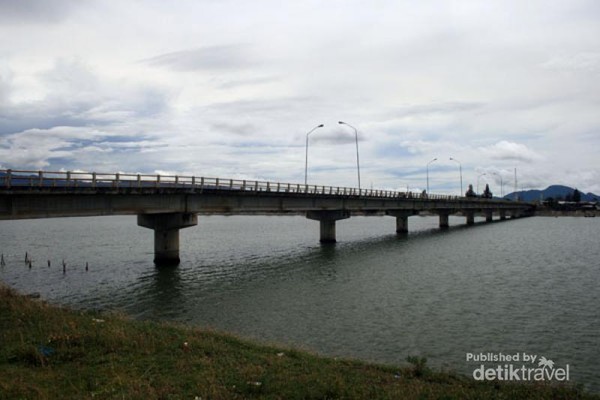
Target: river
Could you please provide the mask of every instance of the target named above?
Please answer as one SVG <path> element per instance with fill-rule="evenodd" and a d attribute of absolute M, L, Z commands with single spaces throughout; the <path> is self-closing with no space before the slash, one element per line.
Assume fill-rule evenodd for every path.
<path fill-rule="evenodd" d="M 489 223 L 477 218 L 475 226 L 464 226 L 464 218 L 450 217 L 450 229 L 439 230 L 437 217 L 409 217 L 409 235 L 397 237 L 394 232 L 395 220 L 391 217 L 355 217 L 337 222 L 337 245 L 318 244 L 318 223 L 298 216 L 199 216 L 199 226 L 181 230 L 181 264 L 178 268 L 158 269 L 153 266 L 153 232 L 137 226 L 135 217 L 101 217 L 0 221 L 0 249 L 7 265 L 0 267 L 0 280 L 24 293 L 38 292 L 49 302 L 85 309 L 118 310 L 136 318 L 174 321 L 233 333 L 265 342 L 293 346 L 331 356 L 348 357 L 390 364 L 404 364 L 408 355 L 423 355 L 434 368 L 450 369 L 469 375 L 483 363 L 466 360 L 467 354 L 517 355 L 522 353 L 553 360 L 555 368 L 569 366 L 570 381 L 583 384 L 586 389 L 600 393 L 600 379 L 596 363 L 600 358 L 600 220 L 593 218 L 549 218 L 539 217 Z M 26 252 L 33 258 L 32 269 L 23 262 Z M 539 366 L 519 360 L 514 366 Z"/>

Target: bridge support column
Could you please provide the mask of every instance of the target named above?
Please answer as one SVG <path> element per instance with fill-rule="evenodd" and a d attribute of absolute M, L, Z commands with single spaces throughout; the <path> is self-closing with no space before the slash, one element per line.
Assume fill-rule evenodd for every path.
<path fill-rule="evenodd" d="M 393 210 L 386 211 L 386 215 L 392 216 L 396 217 L 396 234 L 402 235 L 408 233 L 408 217 L 415 214 L 411 211 L 409 212 L 405 211 Z"/>
<path fill-rule="evenodd" d="M 408 233 L 408 216 L 397 216 L 396 219 L 396 233 L 400 234 L 404 234 Z"/>
<path fill-rule="evenodd" d="M 474 223 L 474 211 L 472 211 L 468 210 L 470 211 L 465 211 L 466 220 L 466 224 L 469 225 L 473 225 Z"/>
<path fill-rule="evenodd" d="M 320 222 L 320 243 L 336 243 L 336 229 L 335 224 L 337 220 L 350 218 L 350 212 L 343 210 L 328 210 L 326 211 L 308 211 L 306 215 L 308 219 L 316 220 Z"/>
<path fill-rule="evenodd" d="M 501 220 L 506 220 L 506 212 L 505 210 L 501 210 L 499 211 L 500 219 Z"/>
<path fill-rule="evenodd" d="M 162 213 L 160 214 L 139 214 L 137 221 L 139 226 L 145 227 L 154 230 L 154 247 L 155 253 L 154 262 L 156 266 L 175 266 L 180 263 L 179 252 L 179 229 L 197 225 L 197 215 L 189 213 Z"/>
<path fill-rule="evenodd" d="M 440 212 L 439 215 L 439 227 L 443 229 L 448 228 L 449 228 L 449 214 L 445 212 Z"/>
<path fill-rule="evenodd" d="M 488 212 L 487 210 L 485 214 L 486 216 L 486 222 L 492 222 L 493 220 L 493 211 L 488 210 Z"/>

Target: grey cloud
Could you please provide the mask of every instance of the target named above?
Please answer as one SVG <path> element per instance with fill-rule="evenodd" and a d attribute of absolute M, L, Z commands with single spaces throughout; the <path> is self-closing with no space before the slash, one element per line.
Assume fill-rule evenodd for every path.
<path fill-rule="evenodd" d="M 240 136 L 249 136 L 258 131 L 255 125 L 248 123 L 238 123 L 220 122 L 216 122 L 211 124 L 211 129 L 219 133 L 224 132 L 229 133 Z"/>
<path fill-rule="evenodd" d="M 107 163 L 113 163 L 118 157 L 123 162 L 128 161 L 135 162 L 131 155 L 141 153 L 147 150 L 165 146 L 164 143 L 153 141 L 142 135 L 136 136 L 121 136 L 113 130 L 108 130 L 85 127 L 74 127 L 61 126 L 48 129 L 31 129 L 4 137 L 3 144 L 0 148 L 0 158 L 13 168 L 48 168 L 52 169 L 71 168 L 76 165 L 88 170 L 95 165 Z"/>
<path fill-rule="evenodd" d="M 90 165 L 116 165 L 116 154 L 124 155 L 120 162 L 126 163 L 133 153 L 140 153 L 155 146 L 158 142 L 152 141 L 150 132 L 163 128 L 162 118 L 167 110 L 167 93 L 154 86 L 131 85 L 123 82 L 99 79 L 95 73 L 84 65 L 70 62 L 57 62 L 54 67 L 35 76 L 46 94 L 39 99 L 19 102 L 11 101 L 13 88 L 9 74 L 4 74 L 7 78 L 0 81 L 2 89 L 8 88 L 8 93 L 3 93 L 3 103 L 0 109 L 0 135 L 1 139 L 0 160 L 14 168 L 69 168 L 78 164 L 87 170 Z"/>
<path fill-rule="evenodd" d="M 0 80 L 0 89 L 2 93 L 0 100 L 0 135 L 4 135 L 34 129 L 50 129 L 54 127 L 66 127 L 105 126 L 116 123 L 120 123 L 132 118 L 144 118 L 161 114 L 167 107 L 167 94 L 154 87 L 125 87 L 117 82 L 100 81 L 95 74 L 85 66 L 75 62 L 58 61 L 53 68 L 38 75 L 39 82 L 47 91 L 46 96 L 40 99 L 24 102 L 9 102 L 12 89 L 10 78 Z M 117 98 L 114 93 L 120 93 Z"/>
<path fill-rule="evenodd" d="M 35 111 L 36 108 L 42 110 L 42 114 L 30 115 L 17 108 L 12 109 L 4 109 L 2 114 L 0 114 L 0 136 L 25 131 L 31 129 L 49 129 L 53 127 L 62 126 L 80 127 L 88 125 L 89 121 L 62 115 L 53 116 L 50 109 L 39 105 L 30 108 L 31 111 Z"/>
<path fill-rule="evenodd" d="M 0 0 L 0 21 L 4 23 L 22 24 L 23 23 L 55 23 L 59 22 L 68 16 L 73 9 L 80 6 L 83 2 L 75 0 L 55 0 L 51 1 L 29 0 Z"/>
<path fill-rule="evenodd" d="M 50 165 L 50 158 L 68 157 L 70 153 L 69 149 L 73 143 L 83 139 L 97 137 L 100 133 L 87 129 L 63 127 L 57 127 L 49 130 L 33 129 L 10 135 L 4 138 L 5 145 L 0 149 L 0 158 L 4 160 L 10 165 L 17 167 L 35 166 L 37 168 L 42 168 Z"/>
<path fill-rule="evenodd" d="M 196 49 L 173 52 L 160 55 L 141 61 L 152 66 L 166 67 L 178 71 L 211 70 L 237 69 L 246 67 L 256 63 L 249 53 L 247 46 L 241 45 L 228 45 L 224 46 L 213 46 Z"/>
<path fill-rule="evenodd" d="M 129 118 L 137 118 L 156 114 L 166 106 L 162 104 L 155 104 L 156 99 L 146 101 L 142 99 L 130 99 L 130 102 L 111 102 L 101 98 L 88 100 L 56 101 L 52 97 L 34 102 L 18 104 L 5 107 L 0 112 L 0 135 L 20 132 L 30 129 L 49 129 L 53 127 L 68 126 L 72 127 L 105 126 L 122 122 Z"/>
<path fill-rule="evenodd" d="M 328 132 L 320 135 L 311 135 L 311 141 L 315 143 L 334 144 L 347 144 L 356 142 L 356 138 L 354 132 L 346 132 L 338 129 L 332 132 Z M 358 140 L 363 142 L 364 138 L 359 135 Z"/>

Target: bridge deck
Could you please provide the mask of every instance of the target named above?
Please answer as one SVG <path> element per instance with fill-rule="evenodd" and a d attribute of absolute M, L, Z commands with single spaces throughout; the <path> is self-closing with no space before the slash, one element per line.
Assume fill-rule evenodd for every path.
<path fill-rule="evenodd" d="M 395 211 L 458 213 L 464 210 L 477 211 L 509 209 L 526 210 L 532 208 L 530 204 L 498 199 L 486 199 L 445 195 L 329 186 L 199 177 L 128 174 L 106 174 L 75 172 L 15 171 L 0 171 L 0 219 L 38 218 L 74 216 L 183 212 L 190 213 L 245 213 L 249 212 L 280 213 L 334 210 L 344 210 L 356 213 L 371 213 Z"/>

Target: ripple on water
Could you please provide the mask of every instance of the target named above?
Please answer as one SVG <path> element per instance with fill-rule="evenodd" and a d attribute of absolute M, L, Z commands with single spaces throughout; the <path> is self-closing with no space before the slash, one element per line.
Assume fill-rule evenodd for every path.
<path fill-rule="evenodd" d="M 356 217 L 338 222 L 338 244 L 331 246 L 318 245 L 318 224 L 302 217 L 201 216 L 199 226 L 181 230 L 181 265 L 174 269 L 155 269 L 152 263 L 153 232 L 136 226 L 135 218 L 112 217 L 9 221 L 1 221 L 0 241 L 7 265 L 0 269 L 0 279 L 23 292 L 39 292 L 48 300 L 77 307 L 121 310 L 139 318 L 175 320 L 234 332 L 270 342 L 291 344 L 329 354 L 390 363 L 402 363 L 408 355 L 423 354 L 434 367 L 446 366 L 469 374 L 473 367 L 465 362 L 465 352 L 527 352 L 552 358 L 558 365 L 571 364 L 573 378 L 598 392 L 600 383 L 596 370 L 600 324 L 599 296 L 600 270 L 598 241 L 600 226 L 597 220 L 581 218 L 533 218 L 464 227 L 464 218 L 450 217 L 450 229 L 439 231 L 437 217 L 414 217 L 409 219 L 410 234 L 399 238 L 394 234 L 395 220 L 389 217 Z M 31 270 L 23 262 L 26 250 L 36 260 Z M 67 274 L 62 274 L 61 259 L 68 263 Z M 47 259 L 53 260 L 50 269 L 45 264 Z"/>

